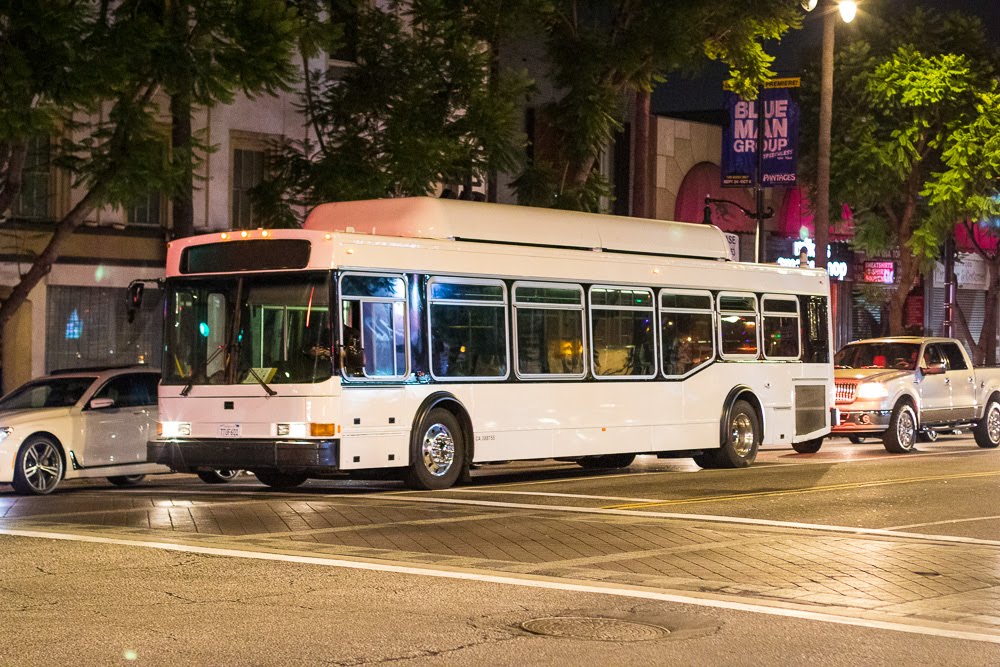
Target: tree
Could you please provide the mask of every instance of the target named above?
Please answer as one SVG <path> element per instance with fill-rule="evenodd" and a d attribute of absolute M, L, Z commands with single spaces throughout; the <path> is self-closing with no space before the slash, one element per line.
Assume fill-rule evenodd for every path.
<path fill-rule="evenodd" d="M 270 178 L 258 194 L 271 225 L 294 224 L 297 208 L 330 201 L 428 194 L 440 184 L 461 184 L 486 179 L 492 169 L 507 170 L 517 167 L 523 142 L 517 123 L 518 102 L 526 95 L 527 79 L 512 72 L 498 71 L 489 44 L 504 24 L 501 12 L 516 10 L 516 5 L 488 0 L 472 3 L 455 0 L 419 0 L 385 2 L 376 7 L 354 3 L 356 64 L 341 71 L 305 71 L 301 108 L 312 135 L 307 140 L 286 142 L 272 157 Z"/>
<path fill-rule="evenodd" d="M 761 39 L 776 39 L 800 21 L 798 3 L 790 0 L 755 0 L 737 3 L 712 0 L 588 0 L 549 0 L 541 9 L 551 78 L 560 96 L 540 110 L 556 146 L 545 155 L 539 155 L 514 183 L 521 202 L 535 205 L 596 211 L 602 198 L 610 193 L 607 182 L 593 167 L 621 125 L 624 100 L 639 90 L 647 92 L 668 74 L 692 69 L 708 57 L 728 64 L 734 90 L 747 97 L 755 97 L 758 84 L 773 74 L 769 68 L 773 58 L 763 50 Z"/>
<path fill-rule="evenodd" d="M 985 297 L 984 322 L 978 340 L 973 337 L 966 318 L 960 307 L 956 308 L 962 337 L 969 343 L 976 363 L 994 365 L 997 361 L 997 329 L 1000 304 L 1000 85 L 994 80 L 978 93 L 971 122 L 952 132 L 942 153 L 942 170 L 935 173 L 923 192 L 931 208 L 932 224 L 948 233 L 956 220 L 962 220 L 975 251 L 989 266 L 989 280 Z"/>
<path fill-rule="evenodd" d="M 899 248 L 895 287 L 889 296 L 889 334 L 904 334 L 903 318 L 905 301 L 921 271 L 932 264 L 949 229 L 924 195 L 944 171 L 942 156 L 951 144 L 954 133 L 973 122 L 981 93 L 990 88 L 996 61 L 979 20 L 956 14 L 943 15 L 890 2 L 883 5 L 885 19 L 871 12 L 857 33 L 844 42 L 838 52 L 835 66 L 836 88 L 831 166 L 831 209 L 839 208 L 845 202 L 851 206 L 855 222 L 855 246 L 873 254 Z M 818 87 L 818 72 L 807 71 L 803 93 L 804 171 L 810 174 L 812 140 Z"/>
<path fill-rule="evenodd" d="M 204 2 L 188 16 L 189 33 L 175 33 L 176 24 L 165 20 L 176 4 L 144 0 L 105 1 L 49 0 L 40 3 L 8 2 L 0 3 L 0 47 L 3 57 L 0 69 L 0 160 L 0 203 L 7 209 L 19 190 L 24 162 L 24 145 L 37 134 L 56 135 L 51 162 L 71 176 L 74 190 L 82 195 L 69 212 L 55 222 L 50 240 L 0 306 L 0 331 L 58 259 L 61 246 L 93 211 L 106 206 L 123 208 L 154 188 L 169 195 L 190 190 L 193 151 L 179 147 L 171 164 L 164 163 L 165 140 L 155 124 L 160 110 L 155 96 L 162 90 L 184 92 L 178 81 L 188 82 L 192 100 L 203 104 L 229 100 L 235 90 L 270 91 L 287 77 L 291 50 L 291 15 L 283 0 L 245 0 Z"/>

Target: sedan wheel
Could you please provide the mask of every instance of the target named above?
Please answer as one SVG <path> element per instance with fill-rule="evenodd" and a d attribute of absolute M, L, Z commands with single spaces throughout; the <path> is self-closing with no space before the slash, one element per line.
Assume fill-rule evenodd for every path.
<path fill-rule="evenodd" d="M 64 462 L 58 447 L 53 441 L 45 437 L 37 437 L 28 440 L 19 450 L 15 463 L 14 477 L 12 484 L 17 493 L 27 495 L 42 495 L 50 493 L 59 485 L 64 473 Z"/>
<path fill-rule="evenodd" d="M 224 484 L 229 482 L 236 478 L 243 470 L 238 469 L 214 469 L 205 471 L 198 471 L 197 476 L 204 482 L 210 484 Z"/>

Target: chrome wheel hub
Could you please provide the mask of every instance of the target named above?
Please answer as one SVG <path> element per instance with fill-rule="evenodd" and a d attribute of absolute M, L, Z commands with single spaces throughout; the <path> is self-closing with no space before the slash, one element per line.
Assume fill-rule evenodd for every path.
<path fill-rule="evenodd" d="M 54 487 L 61 480 L 63 466 L 61 456 L 53 445 L 47 442 L 39 442 L 30 446 L 26 451 L 23 458 L 23 466 L 24 476 L 29 485 L 38 492 L 44 492 Z"/>
<path fill-rule="evenodd" d="M 896 432 L 898 441 L 901 447 L 905 449 L 911 449 L 914 445 L 916 429 L 914 416 L 911 410 L 907 408 L 902 410 L 897 421 Z"/>
<path fill-rule="evenodd" d="M 732 419 L 730 433 L 730 437 L 734 451 L 738 456 L 743 457 L 747 456 L 752 449 L 754 442 L 755 436 L 753 424 L 748 415 L 743 413 L 739 413 Z"/>
<path fill-rule="evenodd" d="M 455 446 L 454 439 L 448 428 L 441 424 L 433 424 L 425 433 L 422 442 L 422 458 L 425 467 L 430 474 L 436 477 L 444 476 L 452 468 L 455 458 Z"/>
<path fill-rule="evenodd" d="M 987 420 L 987 432 L 991 442 L 995 443 L 1000 442 L 1000 405 L 994 403 L 991 407 Z"/>

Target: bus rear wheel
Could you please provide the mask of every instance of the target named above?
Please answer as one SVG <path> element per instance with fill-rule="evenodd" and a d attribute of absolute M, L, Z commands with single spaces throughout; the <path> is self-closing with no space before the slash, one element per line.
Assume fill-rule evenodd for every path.
<path fill-rule="evenodd" d="M 301 473 L 288 473 L 266 470 L 256 470 L 254 473 L 258 480 L 269 487 L 277 489 L 286 489 L 298 487 L 308 479 L 308 475 Z"/>
<path fill-rule="evenodd" d="M 720 448 L 705 451 L 701 454 L 694 457 L 695 464 L 703 468 L 741 468 L 750 466 L 755 459 L 762 437 L 762 431 L 759 418 L 756 411 L 750 403 L 744 400 L 736 400 L 729 411 Z"/>
<path fill-rule="evenodd" d="M 465 463 L 466 451 L 463 432 L 457 419 L 450 411 L 440 408 L 436 408 L 429 411 L 420 421 L 411 439 L 410 463 L 404 478 L 407 485 L 411 488 L 419 490 L 439 490 L 451 487 L 458 479 Z"/>
<path fill-rule="evenodd" d="M 635 460 L 635 454 L 608 454 L 610 455 L 589 456 L 577 460 L 578 465 L 587 470 L 608 469 L 618 469 L 628 467 Z"/>

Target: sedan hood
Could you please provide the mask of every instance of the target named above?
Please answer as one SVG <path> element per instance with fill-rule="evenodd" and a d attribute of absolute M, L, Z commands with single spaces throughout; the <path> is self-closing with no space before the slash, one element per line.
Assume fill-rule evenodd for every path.
<path fill-rule="evenodd" d="M 913 375 L 915 371 L 876 368 L 874 369 L 835 369 L 835 380 L 855 380 L 859 382 L 886 382 Z"/>
<path fill-rule="evenodd" d="M 0 411 L 0 426 L 17 426 L 23 424 L 35 424 L 50 419 L 60 418 L 69 415 L 72 408 L 66 407 L 60 407 L 56 408 L 29 409 L 17 410 L 10 410 Z"/>

